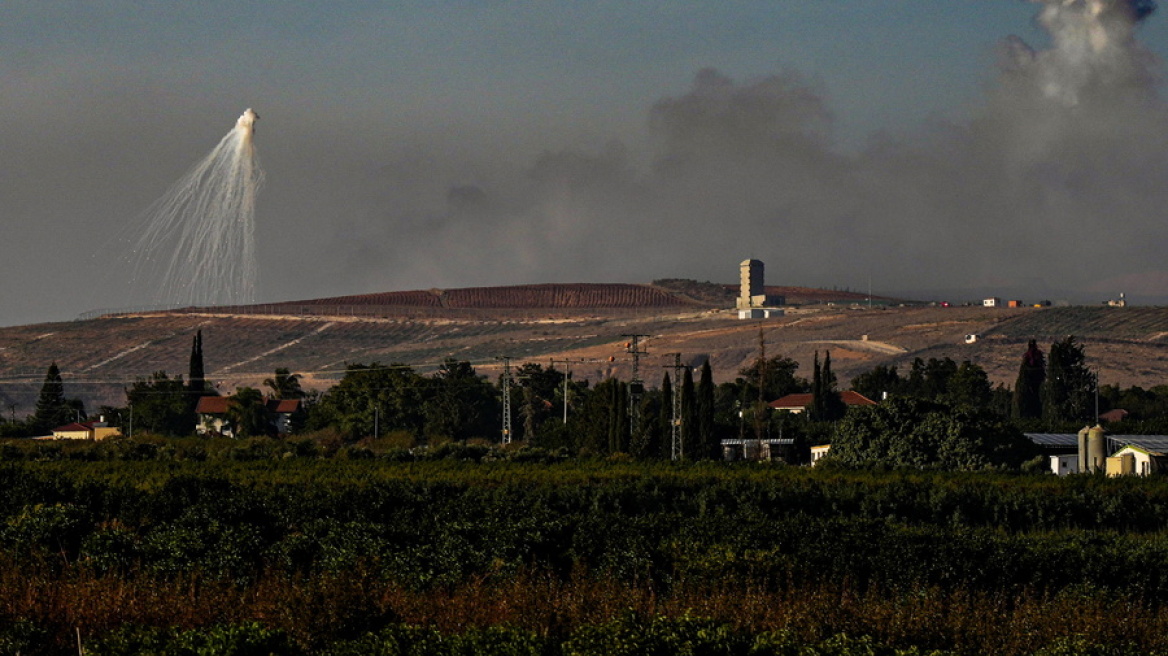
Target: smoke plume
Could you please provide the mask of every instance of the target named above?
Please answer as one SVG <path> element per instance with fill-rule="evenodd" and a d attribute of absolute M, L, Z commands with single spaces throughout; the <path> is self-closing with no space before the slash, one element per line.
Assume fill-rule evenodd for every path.
<path fill-rule="evenodd" d="M 1038 0 L 1037 22 L 1050 36 L 1049 46 L 1038 49 L 1013 36 L 1001 43 L 998 74 L 968 122 L 931 124 L 915 135 L 878 135 L 863 148 L 846 151 L 836 145 L 833 113 L 824 90 L 792 71 L 743 82 L 715 70 L 700 70 L 687 92 L 658 100 L 647 113 L 648 154 L 615 142 L 593 150 L 550 150 L 524 166 L 497 160 L 451 164 L 413 151 L 384 166 L 377 177 L 378 195 L 336 235 L 337 244 L 353 247 L 337 275 L 360 278 L 367 289 L 574 280 L 645 281 L 664 276 L 733 281 L 736 263 L 749 256 L 767 261 L 768 283 L 864 287 L 871 279 L 879 290 L 1013 288 L 1037 295 L 1066 290 L 1099 294 L 1146 279 L 1162 280 L 1162 255 L 1168 236 L 1162 217 L 1168 196 L 1168 111 L 1157 93 L 1160 63 L 1137 40 L 1137 25 L 1155 9 L 1151 1 Z"/>

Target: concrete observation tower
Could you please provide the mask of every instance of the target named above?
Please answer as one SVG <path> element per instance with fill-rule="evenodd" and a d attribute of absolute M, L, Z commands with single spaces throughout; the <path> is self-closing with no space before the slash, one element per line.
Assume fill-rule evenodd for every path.
<path fill-rule="evenodd" d="M 764 281 L 764 265 L 762 261 L 754 259 L 747 259 L 740 264 L 740 293 L 736 300 L 736 305 L 739 319 L 758 319 L 784 315 L 780 306 L 785 305 L 785 298 L 777 295 L 766 295 Z"/>

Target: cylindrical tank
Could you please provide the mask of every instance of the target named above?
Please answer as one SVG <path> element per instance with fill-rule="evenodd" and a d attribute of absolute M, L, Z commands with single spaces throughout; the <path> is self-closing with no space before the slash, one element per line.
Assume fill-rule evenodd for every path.
<path fill-rule="evenodd" d="M 1105 470 L 1106 464 L 1106 450 L 1105 446 L 1104 429 L 1098 424 L 1089 430 L 1088 437 L 1088 458 L 1091 464 L 1090 472 Z"/>
<path fill-rule="evenodd" d="M 1078 459 L 1077 468 L 1078 472 L 1085 473 L 1090 471 L 1088 459 L 1088 436 L 1090 429 L 1088 426 L 1084 426 L 1078 433 Z"/>

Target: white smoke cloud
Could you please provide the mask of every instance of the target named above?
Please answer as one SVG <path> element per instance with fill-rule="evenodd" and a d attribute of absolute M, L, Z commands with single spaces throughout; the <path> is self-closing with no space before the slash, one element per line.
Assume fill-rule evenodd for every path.
<path fill-rule="evenodd" d="M 382 190 L 365 219 L 351 222 L 337 240 L 380 245 L 347 258 L 343 275 L 358 278 L 367 289 L 570 280 L 642 280 L 680 276 L 733 281 L 735 263 L 750 255 L 767 261 L 769 283 L 864 286 L 870 277 L 883 289 L 1015 287 L 1036 295 L 1063 290 L 1093 290 L 1163 269 L 1160 254 L 1168 241 L 1162 210 L 1168 203 L 1168 113 L 1157 93 L 1160 63 L 1136 39 L 1136 25 L 1151 12 L 1151 3 L 1113 0 L 1045 0 L 1039 3 L 1038 23 L 1050 34 L 1050 46 L 1039 50 L 1012 36 L 1002 44 L 999 75 L 969 122 L 930 125 L 915 135 L 878 137 L 856 154 L 835 147 L 833 117 L 825 92 L 792 71 L 742 83 L 712 69 L 698 72 L 688 92 L 655 102 L 647 119 L 652 152 L 636 153 L 617 143 L 592 151 L 549 151 L 525 167 L 496 154 L 496 160 L 455 165 L 415 154 L 382 169 Z"/>

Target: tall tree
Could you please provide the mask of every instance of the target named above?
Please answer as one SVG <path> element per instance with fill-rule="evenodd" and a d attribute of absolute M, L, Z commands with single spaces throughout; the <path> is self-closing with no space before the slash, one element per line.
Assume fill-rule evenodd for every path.
<path fill-rule="evenodd" d="M 836 387 L 836 378 L 831 369 L 830 351 L 826 351 L 822 366 L 819 360 L 818 352 L 816 352 L 813 367 L 812 398 L 811 403 L 808 409 L 809 418 L 814 421 L 835 421 L 842 417 L 846 409 Z"/>
<path fill-rule="evenodd" d="M 1093 399 L 1096 382 L 1094 375 L 1086 366 L 1084 348 L 1075 342 L 1074 336 L 1069 336 L 1063 340 L 1052 343 L 1047 364 L 1046 376 L 1042 391 L 1042 408 L 1043 418 L 1050 424 L 1086 421 L 1093 419 Z"/>
<path fill-rule="evenodd" d="M 428 397 L 423 406 L 426 422 L 426 433 L 432 437 L 443 437 L 460 441 L 472 438 L 497 438 L 500 434 L 500 403 L 493 387 L 477 374 L 470 362 L 447 358 L 432 377 Z"/>
<path fill-rule="evenodd" d="M 935 467 L 956 470 L 972 470 L 1003 466 L 1016 468 L 1039 453 L 1039 449 L 1016 428 L 1002 417 L 984 409 L 958 408 L 922 399 L 895 397 L 874 406 L 865 406 L 851 412 L 835 427 L 829 460 L 850 466 Z"/>
<path fill-rule="evenodd" d="M 263 385 L 269 388 L 272 392 L 272 397 L 276 399 L 286 400 L 295 399 L 301 399 L 305 397 L 305 392 L 302 388 L 300 382 L 300 378 L 297 374 L 292 374 L 288 368 L 276 368 L 273 378 L 268 378 L 263 381 Z"/>
<path fill-rule="evenodd" d="M 991 402 L 993 395 L 993 389 L 984 369 L 966 359 L 949 379 L 946 393 L 943 397 L 950 403 L 958 406 L 981 407 L 987 407 Z"/>
<path fill-rule="evenodd" d="M 1041 350 L 1037 347 L 1036 340 L 1031 339 L 1023 356 L 1014 388 L 1012 402 L 1012 416 L 1016 419 L 1035 419 L 1042 417 L 1042 391 L 1046 377 L 1046 367 L 1045 358 Z"/>
<path fill-rule="evenodd" d="M 813 374 L 811 386 L 811 402 L 807 410 L 809 417 L 814 421 L 823 421 L 827 412 L 822 369 L 819 358 L 818 351 L 815 351 L 813 363 Z"/>
<path fill-rule="evenodd" d="M 808 381 L 795 375 L 799 367 L 799 363 L 791 358 L 780 356 L 775 356 L 762 361 L 757 359 L 748 367 L 739 370 L 736 383 L 742 390 L 741 399 L 749 404 L 759 398 L 758 383 L 761 372 L 764 386 L 761 396 L 769 402 L 788 394 L 808 391 Z"/>
<path fill-rule="evenodd" d="M 716 428 L 715 414 L 716 410 L 716 390 L 712 376 L 712 370 L 707 359 L 702 366 L 697 390 L 696 407 L 696 418 L 698 441 L 701 446 L 703 458 L 718 458 L 721 450 L 720 440 Z"/>
<path fill-rule="evenodd" d="M 661 398 L 657 431 L 659 438 L 655 455 L 664 459 L 672 459 L 673 396 L 673 387 L 670 375 L 667 370 L 664 374 L 660 390 Z"/>
<path fill-rule="evenodd" d="M 37 402 L 32 421 L 38 431 L 47 431 L 75 420 L 80 408 L 77 402 L 72 402 L 65 398 L 64 391 L 64 384 L 57 365 L 54 361 L 48 368 Z"/>
<path fill-rule="evenodd" d="M 851 388 L 864 396 L 878 402 L 882 400 L 885 396 L 899 393 L 904 383 L 899 376 L 896 365 L 879 365 L 871 370 L 852 379 Z"/>
<path fill-rule="evenodd" d="M 328 390 L 313 407 L 308 416 L 308 429 L 334 427 L 348 440 L 373 433 L 376 423 L 378 431 L 404 430 L 418 438 L 422 433 L 424 424 L 423 411 L 424 393 L 430 382 L 405 364 L 394 363 L 387 366 L 374 362 L 368 365 L 356 363 L 347 365 L 346 373 L 339 383 Z"/>
<path fill-rule="evenodd" d="M 704 446 L 701 442 L 696 419 L 696 388 L 691 367 L 684 367 L 681 390 L 682 396 L 682 422 L 681 431 L 684 459 L 689 460 L 697 460 L 705 457 Z"/>
<path fill-rule="evenodd" d="M 608 431 L 607 444 L 609 453 L 617 453 L 628 452 L 629 447 L 630 427 L 628 383 L 618 381 L 609 390 L 611 395 L 609 399 L 608 409 L 610 414 L 607 424 Z"/>
<path fill-rule="evenodd" d="M 194 397 L 202 395 L 205 391 L 206 387 L 203 351 L 201 330 L 197 330 L 196 334 L 193 339 L 189 363 L 188 389 Z"/>
<path fill-rule="evenodd" d="M 268 414 L 262 393 L 254 388 L 244 387 L 237 390 L 230 400 L 228 406 L 227 419 L 233 428 L 234 436 L 239 437 L 251 437 L 265 435 L 270 431 Z"/>
<path fill-rule="evenodd" d="M 164 371 L 157 371 L 150 378 L 136 380 L 126 392 L 133 430 L 142 430 L 170 436 L 188 436 L 194 432 L 196 421 L 194 407 L 190 402 L 191 395 L 181 375 L 171 379 Z"/>

